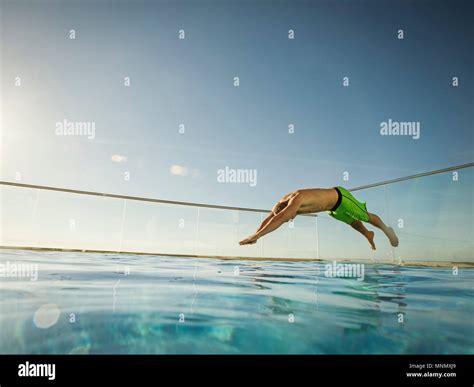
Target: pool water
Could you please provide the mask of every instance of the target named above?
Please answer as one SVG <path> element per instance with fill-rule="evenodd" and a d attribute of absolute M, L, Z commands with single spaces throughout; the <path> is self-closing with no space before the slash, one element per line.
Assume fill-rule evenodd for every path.
<path fill-rule="evenodd" d="M 474 354 L 473 301 L 474 269 L 462 269 L 454 276 L 452 268 L 406 267 L 384 264 L 365 264 L 363 277 L 329 277 L 325 262 L 259 261 L 182 258 L 157 256 L 5 250 L 0 252 L 0 353 L 53 354 L 245 354 L 399 354 Z"/>

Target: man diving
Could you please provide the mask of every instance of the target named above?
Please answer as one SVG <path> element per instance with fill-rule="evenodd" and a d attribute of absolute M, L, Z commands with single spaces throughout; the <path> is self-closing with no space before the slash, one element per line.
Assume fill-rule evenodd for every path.
<path fill-rule="evenodd" d="M 381 218 L 375 214 L 368 212 L 365 204 L 358 201 L 349 191 L 342 187 L 338 187 L 327 189 L 301 189 L 283 196 L 275 205 L 270 213 L 257 230 L 257 231 L 245 239 L 239 242 L 241 246 L 256 243 L 259 238 L 275 230 L 284 223 L 295 218 L 298 214 L 315 213 L 324 211 L 328 211 L 330 216 L 349 225 L 366 237 L 373 250 L 376 249 L 374 241 L 374 232 L 367 229 L 362 222 L 367 222 L 383 231 L 389 240 L 392 246 L 398 246 L 398 239 L 392 228 L 385 225 Z"/>

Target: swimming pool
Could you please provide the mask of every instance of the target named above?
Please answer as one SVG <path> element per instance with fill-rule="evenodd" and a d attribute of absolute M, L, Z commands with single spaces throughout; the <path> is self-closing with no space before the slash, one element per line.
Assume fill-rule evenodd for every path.
<path fill-rule="evenodd" d="M 238 354 L 390 354 L 439 354 L 474 353 L 473 296 L 474 270 L 461 268 L 456 276 L 451 268 L 407 267 L 384 264 L 365 264 L 362 275 L 345 278 L 327 276 L 327 262 L 226 260 L 113 254 L 5 250 L 0 253 L 3 274 L 0 280 L 0 352 L 10 354 L 86 354 Z"/>

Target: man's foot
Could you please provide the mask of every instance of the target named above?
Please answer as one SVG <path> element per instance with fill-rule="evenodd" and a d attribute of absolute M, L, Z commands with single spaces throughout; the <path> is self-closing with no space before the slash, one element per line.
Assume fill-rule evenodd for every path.
<path fill-rule="evenodd" d="M 396 235 L 394 231 L 391 227 L 387 227 L 386 232 L 387 237 L 389 238 L 390 242 L 393 247 L 397 247 L 399 243 L 398 237 Z"/>
<path fill-rule="evenodd" d="M 366 238 L 368 239 L 369 243 L 374 251 L 375 249 L 376 251 L 376 247 L 374 241 L 374 237 L 375 233 L 372 231 L 368 231 L 367 235 L 366 233 Z"/>

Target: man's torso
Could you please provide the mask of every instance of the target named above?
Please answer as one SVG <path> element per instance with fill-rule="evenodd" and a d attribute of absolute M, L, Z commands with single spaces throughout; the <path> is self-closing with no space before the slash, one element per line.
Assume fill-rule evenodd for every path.
<path fill-rule="evenodd" d="M 318 189 L 302 189 L 284 196 L 280 201 L 281 202 L 288 201 L 297 195 L 297 201 L 299 206 L 297 214 L 311 213 L 331 210 L 335 205 L 337 203 L 338 197 L 337 191 L 333 188 L 325 189 Z"/>

